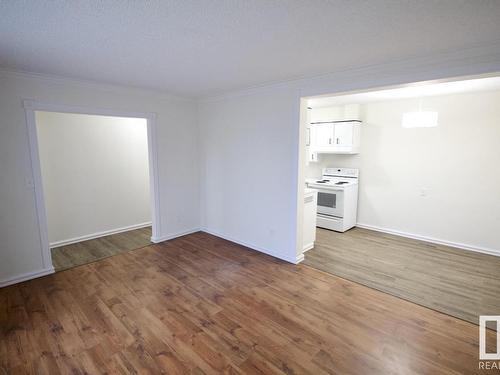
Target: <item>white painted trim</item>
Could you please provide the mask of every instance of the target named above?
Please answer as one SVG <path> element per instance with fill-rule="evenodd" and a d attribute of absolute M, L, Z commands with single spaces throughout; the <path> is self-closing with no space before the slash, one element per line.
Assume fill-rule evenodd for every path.
<path fill-rule="evenodd" d="M 150 112 L 141 112 L 120 110 L 116 110 L 101 108 L 73 105 L 56 104 L 27 99 L 23 99 L 23 108 L 35 111 L 40 111 L 64 113 L 94 115 L 118 117 L 139 118 L 149 119 L 151 117 L 155 117 L 157 114 Z"/>
<path fill-rule="evenodd" d="M 196 102 L 196 97 L 179 95 L 165 90 L 115 83 L 114 84 L 86 79 L 80 79 L 59 75 L 50 74 L 0 68 L 0 75 L 8 77 L 14 77 L 28 79 L 33 79 L 45 81 L 51 83 L 76 85 L 87 88 L 110 91 L 122 94 L 124 90 L 132 94 L 139 95 L 153 95 L 157 97 L 188 102 Z"/>
<path fill-rule="evenodd" d="M 467 244 L 444 240 L 438 239 L 431 237 L 420 235 L 412 234 L 407 232 L 365 224 L 361 223 L 357 223 L 356 226 L 362 228 L 389 234 L 403 237 L 422 241 L 434 244 L 446 246 L 469 251 L 487 254 L 495 256 L 500 256 L 500 250 L 498 250 L 487 248 L 475 246 Z"/>
<path fill-rule="evenodd" d="M 158 243 L 173 239 L 179 237 L 187 235 L 192 233 L 199 232 L 201 229 L 198 227 L 187 230 L 183 231 L 182 231 L 167 235 L 158 237 L 151 236 L 151 241 L 154 243 Z"/>
<path fill-rule="evenodd" d="M 4 287 L 21 282 L 32 279 L 51 274 L 55 272 L 54 268 L 52 266 L 38 271 L 26 273 L 10 278 L 1 280 L 0 283 L 0 288 Z"/>
<path fill-rule="evenodd" d="M 314 243 L 315 242 L 311 243 L 303 247 L 303 253 L 304 253 L 312 249 L 313 247 L 314 249 Z"/>
<path fill-rule="evenodd" d="M 293 209 L 296 213 L 294 218 L 295 236 L 295 258 L 294 263 L 300 263 L 304 258 L 304 238 L 303 228 L 304 226 L 304 191 L 305 183 L 298 183 L 305 180 L 306 143 L 305 134 L 307 103 L 303 98 L 300 98 L 299 92 L 296 91 L 297 109 L 294 113 L 294 118 L 293 123 L 295 127 L 295 131 L 297 141 L 292 160 L 297 167 L 293 169 L 292 180 L 290 181 L 291 186 L 295 186 L 293 205 Z"/>
<path fill-rule="evenodd" d="M 162 227 L 160 211 L 161 204 L 159 191 L 160 190 L 158 159 L 158 153 L 156 125 L 156 114 L 152 113 L 147 119 L 148 125 L 148 161 L 150 173 L 149 172 L 150 184 L 150 196 L 152 212 L 152 236 L 158 237 L 162 232 Z"/>
<path fill-rule="evenodd" d="M 217 93 L 198 98 L 200 102 L 209 102 L 223 100 L 236 97 L 270 92 L 282 89 L 301 89 L 301 97 L 316 95 L 337 93 L 338 94 L 351 93 L 357 90 L 363 90 L 382 87 L 387 88 L 392 85 L 396 85 L 427 80 L 469 76 L 475 76 L 486 73 L 499 72 L 500 40 L 495 41 L 453 50 L 434 53 L 425 56 L 413 57 L 361 66 L 352 66 L 326 73 L 301 77 L 293 79 L 263 83 L 240 89 Z M 364 78 L 379 75 L 382 80 L 387 80 L 389 71 L 392 76 L 392 83 L 382 82 L 367 85 L 359 80 L 360 75 Z M 344 90 L 329 91 L 338 84 L 332 84 L 338 80 L 343 81 L 339 83 L 343 86 L 344 82 L 348 82 L 348 87 Z M 413 79 L 400 78 L 401 69 L 415 76 Z M 420 75 L 428 76 L 424 78 L 417 77 Z M 359 83 L 362 87 L 353 87 Z M 443 69 L 447 69 L 443 75 Z"/>
<path fill-rule="evenodd" d="M 151 226 L 152 222 L 147 222 L 128 226 L 109 230 L 105 231 L 97 232 L 91 234 L 59 241 L 54 242 L 49 244 L 51 248 L 55 248 L 72 244 L 84 241 L 102 237 L 110 235 L 115 234 L 126 232 L 132 230 L 139 229 Z"/>
<path fill-rule="evenodd" d="M 227 236 L 207 228 L 201 228 L 201 231 L 205 232 L 212 235 L 235 243 L 249 248 L 256 251 L 263 253 L 288 262 L 296 264 L 302 260 L 303 260 L 303 254 L 301 259 L 299 261 L 300 255 L 295 258 L 290 258 L 292 259 L 287 258 L 282 255 L 270 250 L 239 240 L 229 236 Z"/>
<path fill-rule="evenodd" d="M 41 111 L 80 114 L 122 117 L 143 118 L 147 120 L 148 146 L 149 169 L 151 197 L 152 225 L 152 231 L 153 237 L 158 237 L 161 232 L 159 186 L 158 157 L 156 139 L 156 114 L 149 112 L 137 112 L 78 106 L 73 106 L 41 102 L 24 98 L 23 103 L 23 107 L 25 111 L 27 129 L 29 141 L 29 149 L 32 177 L 30 177 L 29 183 L 33 183 L 38 224 L 43 268 L 48 269 L 52 267 L 52 263 L 48 235 L 47 218 L 44 199 L 43 190 L 36 125 L 35 111 Z"/>
<path fill-rule="evenodd" d="M 45 208 L 43 188 L 41 172 L 37 134 L 36 126 L 35 111 L 30 109 L 25 109 L 26 123 L 29 142 L 29 151 L 31 166 L 31 178 L 28 184 L 34 188 L 35 202 L 35 207 L 37 216 L 42 264 L 43 269 L 49 269 L 52 265 L 52 261 L 48 237 L 47 217 Z"/>

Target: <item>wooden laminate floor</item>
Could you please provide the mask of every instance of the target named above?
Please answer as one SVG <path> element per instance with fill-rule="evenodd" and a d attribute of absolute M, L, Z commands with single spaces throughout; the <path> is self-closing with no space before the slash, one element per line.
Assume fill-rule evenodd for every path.
<path fill-rule="evenodd" d="M 149 246 L 41 278 L 0 289 L 0 373 L 17 374 L 116 374 L 144 373 L 157 374 L 372 374 L 463 374 L 492 373 L 478 369 L 478 329 L 475 325 L 303 265 L 292 265 L 205 233 L 200 232 L 159 244 Z M 494 345 L 494 331 L 487 330 L 488 345 Z"/>
<path fill-rule="evenodd" d="M 359 228 L 354 228 L 344 233 L 318 228 L 315 248 L 306 253 L 304 263 L 313 267 L 341 277 L 373 288 L 473 323 L 478 324 L 479 315 L 500 315 L 500 257 L 477 253 L 405 238 Z"/>
<path fill-rule="evenodd" d="M 128 251 L 140 248 L 151 244 L 151 227 L 137 229 L 93 239 L 51 249 L 52 261 L 55 270 L 59 271 L 89 263 Z"/>

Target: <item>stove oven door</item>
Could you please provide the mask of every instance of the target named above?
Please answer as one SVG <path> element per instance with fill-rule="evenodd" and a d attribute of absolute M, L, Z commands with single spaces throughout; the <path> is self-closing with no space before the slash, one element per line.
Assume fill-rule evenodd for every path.
<path fill-rule="evenodd" d="M 343 189 L 327 188 L 315 188 L 318 190 L 317 205 L 317 210 L 318 214 L 328 215 L 343 218 L 344 194 Z"/>

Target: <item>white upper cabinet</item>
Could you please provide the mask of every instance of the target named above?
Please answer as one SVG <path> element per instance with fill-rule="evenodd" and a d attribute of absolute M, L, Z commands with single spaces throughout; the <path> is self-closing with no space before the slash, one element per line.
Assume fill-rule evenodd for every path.
<path fill-rule="evenodd" d="M 360 133 L 361 122 L 357 120 L 353 121 L 347 121 L 323 123 L 311 123 L 312 140 L 311 149 L 319 153 L 328 153 L 351 154 L 359 153 Z"/>
<path fill-rule="evenodd" d="M 340 123 L 336 123 L 334 127 L 335 129 L 334 134 L 335 146 L 340 147 L 351 147 L 353 144 L 354 133 L 353 129 L 354 125 L 354 122 L 342 122 Z"/>
<path fill-rule="evenodd" d="M 354 154 L 359 153 L 361 126 L 361 106 L 357 104 L 350 104 L 350 105 L 316 108 L 311 109 L 309 115 L 311 139 L 311 143 L 308 152 L 325 153 Z"/>
<path fill-rule="evenodd" d="M 333 143 L 335 131 L 335 127 L 333 123 L 315 123 L 317 124 L 312 124 L 314 136 L 313 148 L 318 149 L 332 147 Z"/>

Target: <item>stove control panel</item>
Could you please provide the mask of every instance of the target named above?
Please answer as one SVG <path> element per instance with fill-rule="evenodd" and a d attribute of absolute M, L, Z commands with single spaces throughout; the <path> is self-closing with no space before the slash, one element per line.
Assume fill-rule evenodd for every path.
<path fill-rule="evenodd" d="M 325 176 L 344 177 L 357 178 L 359 177 L 359 171 L 358 169 L 346 168 L 337 168 L 331 167 L 329 168 L 324 168 L 323 171 L 323 178 L 325 178 Z"/>

